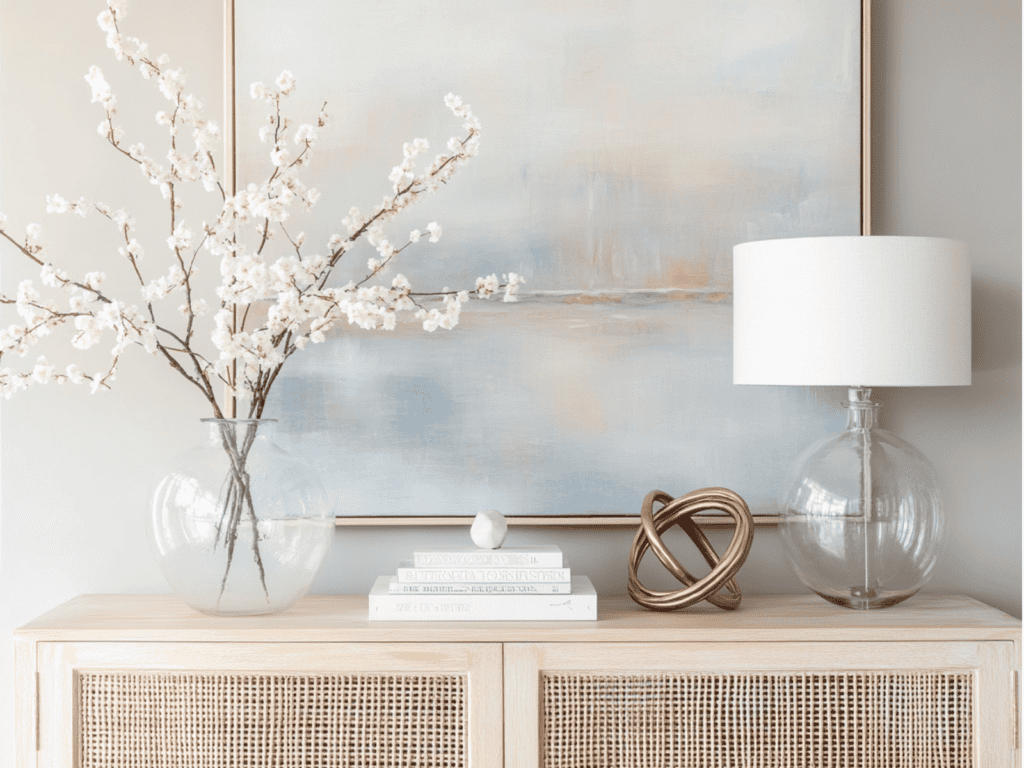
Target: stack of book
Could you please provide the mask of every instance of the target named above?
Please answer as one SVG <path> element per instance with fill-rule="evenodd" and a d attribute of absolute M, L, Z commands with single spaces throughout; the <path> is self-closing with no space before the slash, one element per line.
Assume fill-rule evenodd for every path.
<path fill-rule="evenodd" d="M 400 564 L 394 575 L 379 576 L 369 596 L 369 619 L 377 620 L 595 620 L 597 616 L 596 592 L 587 576 L 571 574 L 570 568 L 564 565 L 561 550 L 552 544 L 525 547 L 506 547 L 490 550 L 473 547 L 425 548 L 415 550 L 411 561 Z"/>

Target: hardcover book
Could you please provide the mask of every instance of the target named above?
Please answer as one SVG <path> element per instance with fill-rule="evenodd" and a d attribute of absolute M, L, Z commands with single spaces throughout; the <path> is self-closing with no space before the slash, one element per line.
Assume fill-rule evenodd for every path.
<path fill-rule="evenodd" d="M 569 568 L 497 567 L 446 567 L 416 568 L 409 562 L 403 564 L 395 570 L 398 582 L 453 583 L 529 583 L 544 582 L 569 583 L 571 576 Z"/>
<path fill-rule="evenodd" d="M 559 568 L 563 566 L 561 549 L 554 545 L 537 545 L 520 547 L 503 547 L 491 550 L 482 549 L 478 547 L 422 547 L 413 552 L 413 565 L 418 568 L 463 566 L 478 567 L 514 567 L 518 566 Z"/>
<path fill-rule="evenodd" d="M 432 621 L 547 621 L 551 620 L 582 621 L 597 620 L 597 594 L 587 576 L 576 575 L 571 580 L 571 594 L 557 595 L 519 594 L 492 595 L 484 594 L 465 594 L 404 595 L 389 593 L 390 575 L 379 576 L 369 595 L 369 620 Z"/>
<path fill-rule="evenodd" d="M 396 577 L 391 576 L 388 588 L 389 594 L 492 594 L 496 595 L 507 594 L 570 594 L 571 586 L 570 582 L 504 583 L 407 583 L 399 582 Z"/>

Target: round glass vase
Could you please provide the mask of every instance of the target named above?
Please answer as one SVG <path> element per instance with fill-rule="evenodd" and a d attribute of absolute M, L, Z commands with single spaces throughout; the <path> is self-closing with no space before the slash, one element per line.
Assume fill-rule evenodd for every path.
<path fill-rule="evenodd" d="M 798 460 L 794 478 L 784 501 L 780 531 L 783 548 L 796 573 L 806 586 L 828 601 L 853 609 L 883 608 L 899 603 L 917 593 L 931 576 L 943 543 L 944 517 L 935 471 L 923 453 L 893 434 L 875 427 L 877 404 L 870 402 L 870 389 L 851 389 L 846 430 L 812 445 Z"/>
<path fill-rule="evenodd" d="M 313 467 L 279 447 L 273 440 L 275 420 L 202 419 L 203 439 L 199 445 L 176 458 L 151 495 L 148 518 L 150 541 L 159 566 L 171 587 L 184 602 L 199 612 L 218 615 L 257 615 L 286 610 L 307 592 L 333 540 L 334 518 L 319 476 Z"/>

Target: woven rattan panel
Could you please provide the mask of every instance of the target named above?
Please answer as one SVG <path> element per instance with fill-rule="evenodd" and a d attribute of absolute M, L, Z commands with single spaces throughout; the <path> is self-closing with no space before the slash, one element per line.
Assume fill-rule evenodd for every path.
<path fill-rule="evenodd" d="M 597 675 L 568 673 L 545 673 L 542 680 L 542 743 L 545 768 L 642 768 L 655 767 L 838 768 L 970 766 L 972 758 L 972 675 L 938 672 L 867 672 L 851 673 Z"/>
<path fill-rule="evenodd" d="M 311 768 L 456 767 L 466 764 L 466 681 L 459 675 L 312 675 L 224 673 L 81 673 L 80 677 L 80 767 L 85 768 L 148 768 L 307 767 Z"/>

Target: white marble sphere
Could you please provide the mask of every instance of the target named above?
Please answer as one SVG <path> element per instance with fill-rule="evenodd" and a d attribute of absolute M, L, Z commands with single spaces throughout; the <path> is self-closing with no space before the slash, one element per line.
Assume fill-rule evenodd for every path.
<path fill-rule="evenodd" d="M 499 512 L 495 510 L 486 510 L 478 513 L 475 517 L 470 530 L 471 537 L 476 546 L 483 549 L 495 549 L 500 547 L 506 536 L 508 527 L 505 517 Z"/>

